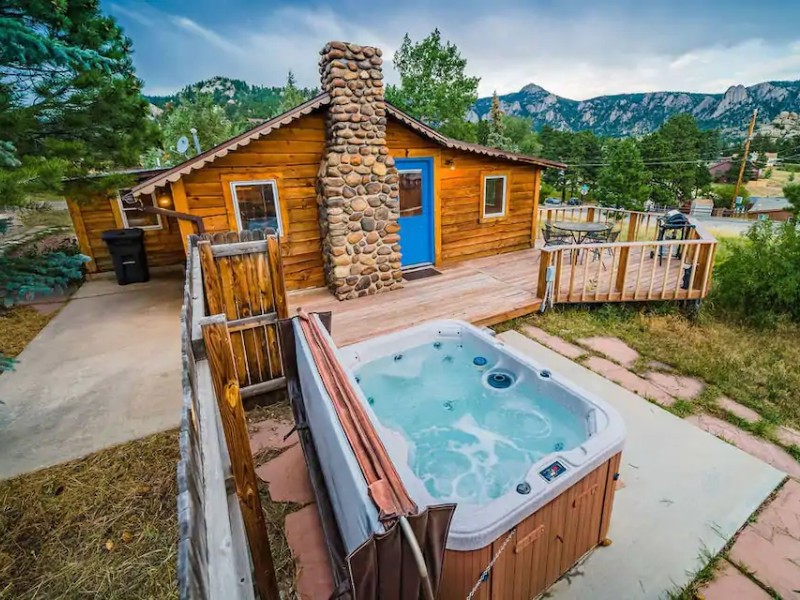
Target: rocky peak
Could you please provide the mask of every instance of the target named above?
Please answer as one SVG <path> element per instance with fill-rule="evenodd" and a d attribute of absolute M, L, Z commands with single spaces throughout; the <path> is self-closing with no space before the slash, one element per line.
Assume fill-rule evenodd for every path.
<path fill-rule="evenodd" d="M 549 92 L 540 86 L 533 83 L 529 83 L 520 89 L 520 93 L 527 94 L 531 94 L 542 93 L 549 94 Z"/>

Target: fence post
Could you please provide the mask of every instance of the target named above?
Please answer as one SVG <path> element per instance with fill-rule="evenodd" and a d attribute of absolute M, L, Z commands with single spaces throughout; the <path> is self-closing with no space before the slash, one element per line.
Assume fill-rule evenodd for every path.
<path fill-rule="evenodd" d="M 537 297 L 543 300 L 546 287 L 546 276 L 548 268 L 552 262 L 552 253 L 544 248 L 540 253 L 540 258 L 537 289 Z"/>
<path fill-rule="evenodd" d="M 704 243 L 700 245 L 699 252 L 698 261 L 691 287 L 694 289 L 701 290 L 701 294 L 706 291 L 706 287 L 710 278 L 711 269 L 714 267 L 712 263 L 714 253 L 715 243 Z"/>
<path fill-rule="evenodd" d="M 627 234 L 626 241 L 631 242 L 636 241 L 639 218 L 640 217 L 639 213 L 633 212 L 629 212 L 629 221 L 628 230 Z"/>
<path fill-rule="evenodd" d="M 595 207 L 590 205 L 587 209 L 586 218 L 586 222 L 594 222 L 595 216 Z"/>
<path fill-rule="evenodd" d="M 224 314 L 205 318 L 201 325 L 213 384 L 229 454 L 235 484 L 245 526 L 253 564 L 256 585 L 263 600 L 279 600 L 279 595 L 267 530 L 262 510 L 255 471 L 253 464 L 244 410 L 241 399 L 231 342 Z"/>
<path fill-rule="evenodd" d="M 279 236 L 267 236 L 267 249 L 270 273 L 274 294 L 275 309 L 279 318 L 282 319 L 288 318 L 288 305 L 286 296 L 285 283 L 282 270 L 282 264 L 280 246 L 280 241 L 278 237 Z"/>
<path fill-rule="evenodd" d="M 631 247 L 627 245 L 622 245 L 620 249 L 618 268 L 614 285 L 614 291 L 620 293 L 620 299 L 624 299 L 626 277 Z M 644 252 L 644 248 L 641 248 L 642 252 Z"/>

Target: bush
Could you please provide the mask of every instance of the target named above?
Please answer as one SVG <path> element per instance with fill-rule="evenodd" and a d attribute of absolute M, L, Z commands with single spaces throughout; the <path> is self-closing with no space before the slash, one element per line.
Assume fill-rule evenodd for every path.
<path fill-rule="evenodd" d="M 63 290 L 73 283 L 79 281 L 83 278 L 82 266 L 89 258 L 79 254 L 69 255 L 63 252 L 53 252 L 39 255 L 15 256 L 0 256 L 0 306 L 10 307 L 25 299 L 30 299 L 36 296 L 50 294 Z"/>
<path fill-rule="evenodd" d="M 715 184 L 711 186 L 711 191 L 710 195 L 714 203 L 715 208 L 730 208 L 733 202 L 734 194 L 735 184 Z M 739 189 L 738 195 L 742 196 L 744 205 L 746 205 L 750 196 L 749 192 L 743 184 Z"/>
<path fill-rule="evenodd" d="M 725 260 L 715 270 L 711 299 L 714 309 L 722 312 L 726 316 L 758 325 L 773 324 L 782 317 L 800 323 L 800 233 L 792 223 L 778 225 L 771 222 L 757 222 L 748 230 L 745 241 L 732 245 Z"/>

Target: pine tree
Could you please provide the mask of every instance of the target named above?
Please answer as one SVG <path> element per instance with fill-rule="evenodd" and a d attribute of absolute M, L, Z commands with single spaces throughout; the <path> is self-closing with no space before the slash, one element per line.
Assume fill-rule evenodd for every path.
<path fill-rule="evenodd" d="M 130 57 L 131 43 L 112 19 L 102 14 L 97 0 L 6 0 L 0 7 L 0 204 L 19 204 L 32 192 L 57 190 L 63 176 L 77 176 L 92 170 L 107 170 L 115 167 L 136 165 L 141 151 L 153 143 L 155 131 L 147 119 L 147 102 L 142 98 Z"/>
<path fill-rule="evenodd" d="M 289 70 L 287 78 L 287 83 L 282 92 L 281 96 L 280 113 L 285 112 L 299 105 L 308 99 L 296 86 L 295 76 L 291 70 Z"/>
<path fill-rule="evenodd" d="M 500 149 L 513 152 L 517 152 L 518 148 L 514 142 L 505 134 L 505 126 L 504 119 L 505 115 L 501 108 L 498 96 L 496 91 L 494 91 L 491 105 L 489 121 L 489 133 L 487 139 L 487 145 Z"/>

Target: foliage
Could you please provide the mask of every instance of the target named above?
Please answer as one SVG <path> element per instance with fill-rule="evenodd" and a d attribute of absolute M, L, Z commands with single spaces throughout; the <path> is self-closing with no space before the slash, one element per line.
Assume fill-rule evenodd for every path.
<path fill-rule="evenodd" d="M 419 42 L 412 42 L 408 34 L 405 35 L 401 46 L 394 55 L 394 65 L 400 76 L 400 86 L 388 85 L 386 91 L 386 98 L 390 102 L 428 125 L 439 128 L 452 121 L 462 121 L 476 100 L 479 78 L 467 76 L 465 72 L 467 63 L 456 46 L 449 42 L 443 42 L 439 30 L 435 29 L 429 36 Z"/>
<path fill-rule="evenodd" d="M 301 90 L 296 87 L 296 81 L 293 72 L 290 70 L 287 77 L 287 84 L 283 89 L 281 95 L 281 102 L 279 108 L 279 114 L 290 110 L 306 101 L 307 99 L 306 95 Z"/>
<path fill-rule="evenodd" d="M 62 176 L 76 176 L 92 170 L 107 170 L 117 166 L 136 164 L 139 153 L 154 140 L 153 129 L 147 120 L 147 105 L 140 93 L 140 81 L 136 79 L 130 56 L 130 42 L 112 19 L 101 14 L 98 0 L 7 0 L 0 10 L 0 204 L 19 204 L 29 194 L 44 190 L 58 191 Z"/>
<path fill-rule="evenodd" d="M 715 269 L 712 299 L 715 307 L 746 322 L 762 325 L 773 324 L 782 316 L 800 323 L 800 269 L 800 233 L 793 223 L 778 224 L 766 221 L 755 223 L 747 232 L 746 241 L 732 247 L 728 259 Z"/>
<path fill-rule="evenodd" d="M 791 203 L 793 212 L 796 214 L 800 211 L 800 183 L 789 183 L 782 188 L 785 198 Z"/>
<path fill-rule="evenodd" d="M 69 255 L 63 252 L 54 252 L 41 255 L 30 255 L 14 257 L 6 255 L 0 256 L 0 305 L 7 307 L 34 296 L 50 294 L 65 289 L 71 284 L 81 280 L 83 276 L 82 265 L 89 259 L 81 254 Z"/>
<path fill-rule="evenodd" d="M 667 120 L 661 128 L 641 141 L 640 150 L 643 158 L 651 172 L 652 196 L 658 204 L 677 205 L 690 199 L 694 192 L 708 185 L 712 181 L 705 162 L 719 151 L 719 136 L 717 131 L 700 131 L 692 114 L 683 113 L 674 116 Z"/>
<path fill-rule="evenodd" d="M 438 129 L 441 133 L 451 138 L 471 143 L 480 143 L 478 137 L 478 126 L 468 121 L 455 119 L 447 121 Z"/>
<path fill-rule="evenodd" d="M 238 133 L 222 108 L 214 103 L 213 98 L 210 94 L 199 94 L 192 99 L 171 107 L 164 114 L 161 120 L 162 150 L 157 154 L 160 159 L 161 166 L 169 166 L 180 162 L 197 154 L 190 129 L 196 128 L 202 152 L 223 142 Z M 177 140 L 182 136 L 186 136 L 189 140 L 189 148 L 185 154 L 178 153 L 176 146 Z M 147 166 L 155 166 L 152 155 L 147 155 L 144 159 Z"/>
<path fill-rule="evenodd" d="M 496 91 L 493 94 L 492 107 L 490 112 L 489 125 L 487 140 L 487 145 L 499 149 L 512 152 L 516 152 L 519 150 L 516 144 L 506 134 L 506 125 L 504 112 L 502 111 Z"/>
<path fill-rule="evenodd" d="M 649 182 L 650 174 L 643 163 L 639 150 L 635 141 L 630 138 L 616 141 L 609 142 L 604 153 L 604 165 L 601 170 L 598 179 L 597 197 L 602 205 L 631 210 L 642 210 L 645 202 L 649 196 L 650 190 Z"/>
<path fill-rule="evenodd" d="M 517 149 L 518 152 L 528 155 L 537 156 L 542 152 L 542 145 L 537 134 L 533 130 L 531 120 L 526 118 L 504 115 L 502 118 L 505 135 Z"/>
<path fill-rule="evenodd" d="M 734 200 L 735 184 L 724 183 L 712 184 L 710 195 L 714 203 L 714 206 L 718 208 L 730 208 Z M 740 186 L 737 194 L 743 198 L 743 205 L 746 205 L 750 196 L 749 190 L 744 186 Z"/>
<path fill-rule="evenodd" d="M 544 127 L 539 133 L 538 138 L 542 147 L 542 157 L 563 162 L 572 165 L 563 174 L 553 169 L 544 170 L 544 180 L 553 185 L 559 185 L 572 197 L 577 196 L 582 185 L 586 184 L 593 190 L 596 186 L 603 160 L 602 143 L 601 139 L 588 130 L 573 132 L 555 130 L 551 127 Z"/>

